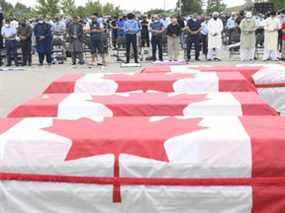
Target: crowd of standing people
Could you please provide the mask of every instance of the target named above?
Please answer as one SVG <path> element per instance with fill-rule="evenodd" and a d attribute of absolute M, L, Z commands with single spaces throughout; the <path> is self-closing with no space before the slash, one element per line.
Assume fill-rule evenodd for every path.
<path fill-rule="evenodd" d="M 11 66 L 13 61 L 16 66 L 21 65 L 32 65 L 32 55 L 34 48 L 38 56 L 38 64 L 43 65 L 45 60 L 48 65 L 54 64 L 53 47 L 57 39 L 61 40 L 62 45 L 68 54 L 63 53 L 65 58 L 69 54 L 72 60 L 72 64 L 82 64 L 86 63 L 83 53 L 85 44 L 91 54 L 91 58 L 90 65 L 106 65 L 106 55 L 111 48 L 114 50 L 121 48 L 125 49 L 125 54 L 126 58 L 124 62 L 128 64 L 133 57 L 135 63 L 139 63 L 138 50 L 139 47 L 151 49 L 151 55 L 150 60 L 155 61 L 163 61 L 167 52 L 167 59 L 171 61 L 177 61 L 181 52 L 182 47 L 185 51 L 185 61 L 190 62 L 192 55 L 192 51 L 194 51 L 193 57 L 197 61 L 201 60 L 202 53 L 207 61 L 220 61 L 222 58 L 220 54 L 223 47 L 226 46 L 231 47 L 232 45 L 239 48 L 240 56 L 241 61 L 254 61 L 256 58 L 256 50 L 257 44 L 262 44 L 263 48 L 263 60 L 285 60 L 285 11 L 278 13 L 272 11 L 266 15 L 261 14 L 257 15 L 253 15 L 251 11 L 237 13 L 233 13 L 229 16 L 215 12 L 208 16 L 203 16 L 195 14 L 185 17 L 178 16 L 166 17 L 162 17 L 158 15 L 144 16 L 137 17 L 131 13 L 125 16 L 117 17 L 106 16 L 102 17 L 95 13 L 91 16 L 85 19 L 76 16 L 71 18 L 66 18 L 61 16 L 50 19 L 45 19 L 41 16 L 36 20 L 28 20 L 5 19 L 3 14 L 0 10 L 1 35 L 0 44 L 1 50 L 5 50 L 6 55 L 0 54 L 0 64 L 4 56 L 7 60 L 7 66 Z M 17 49 L 21 49 L 22 57 L 19 63 Z M 257 40 L 257 33 L 261 33 L 261 39 Z M 111 39 L 108 45 L 108 38 Z M 99 57 L 101 61 L 99 64 Z"/>

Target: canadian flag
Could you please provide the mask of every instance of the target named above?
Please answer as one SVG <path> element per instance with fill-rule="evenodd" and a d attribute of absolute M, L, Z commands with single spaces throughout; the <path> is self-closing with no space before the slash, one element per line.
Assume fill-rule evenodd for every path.
<path fill-rule="evenodd" d="M 225 65 L 191 65 L 187 64 L 161 65 L 154 65 L 146 67 L 142 69 L 142 73 L 164 73 L 168 72 L 177 73 L 187 73 L 208 72 L 240 72 L 246 78 L 251 81 L 251 77 L 257 72 L 263 69 L 271 70 L 278 69 L 283 69 L 284 71 L 284 65 L 276 64 L 259 64 L 253 63 L 255 64 L 247 64 Z"/>
<path fill-rule="evenodd" d="M 53 82 L 44 93 L 88 93 L 93 95 L 100 94 L 111 94 L 119 92 L 126 92 L 140 90 L 146 91 L 149 90 L 155 90 L 165 92 L 189 92 L 193 93 L 204 92 L 235 91 L 256 91 L 252 84 L 245 79 L 240 73 L 234 72 L 225 72 L 221 73 L 209 72 L 202 73 L 192 73 L 188 74 L 178 73 L 167 73 L 163 74 L 159 73 L 147 74 L 96 74 L 93 73 L 84 75 L 79 74 L 77 75 L 67 75 Z"/>
<path fill-rule="evenodd" d="M 175 93 L 165 93 L 154 91 L 150 91 L 143 93 L 138 91 L 131 93 L 118 93 L 110 95 L 99 95 L 93 96 L 86 93 L 58 94 L 45 94 L 37 97 L 15 108 L 7 117 L 48 117 L 71 118 L 90 117 L 101 116 L 105 117 L 128 116 L 189 116 L 193 117 L 202 116 L 216 116 L 214 115 L 229 116 L 256 115 L 277 115 L 277 112 L 263 101 L 256 93 L 250 92 L 237 92 L 231 93 L 227 92 L 199 94 Z"/>
<path fill-rule="evenodd" d="M 0 195 L 4 195 L 5 199 L 0 199 L 0 207 L 3 212 L 40 212 L 44 209 L 54 212 L 78 212 L 79 208 L 83 212 L 159 212 L 216 212 L 253 213 L 282 212 L 285 207 L 285 179 L 285 157 L 283 151 L 285 147 L 285 119 L 281 117 L 205 117 L 201 118 L 161 117 L 86 118 L 69 120 L 46 118 L 6 119 L 0 120 L 0 156 L 1 180 Z"/>

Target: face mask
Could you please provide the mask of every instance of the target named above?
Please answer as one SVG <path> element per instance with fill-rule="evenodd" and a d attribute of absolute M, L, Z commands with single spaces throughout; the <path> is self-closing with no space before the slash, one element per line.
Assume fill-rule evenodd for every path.
<path fill-rule="evenodd" d="M 39 23 L 42 24 L 43 22 L 43 20 L 40 20 Z"/>
<path fill-rule="evenodd" d="M 11 26 L 9 24 L 5 24 L 6 28 L 7 27 Z"/>

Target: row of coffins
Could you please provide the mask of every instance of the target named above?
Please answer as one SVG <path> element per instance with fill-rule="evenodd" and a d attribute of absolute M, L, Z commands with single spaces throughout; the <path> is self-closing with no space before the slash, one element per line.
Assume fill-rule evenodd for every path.
<path fill-rule="evenodd" d="M 4 119 L 0 119 L 0 177 L 1 181 L 0 194 L 0 210 L 4 212 L 19 213 L 50 212 L 73 213 L 82 212 L 117 213 L 163 212 L 194 213 L 229 213 L 282 213 L 285 208 L 285 156 L 283 152 L 285 148 L 285 119 L 256 93 L 258 78 L 265 69 L 275 69 L 276 65 L 272 66 L 266 65 L 251 71 L 250 79 L 234 66 L 234 70 L 223 71 L 215 70 L 200 71 L 198 67 L 176 72 L 162 72 L 127 74 L 93 74 L 65 76 L 51 83 L 43 94 L 18 106 Z"/>

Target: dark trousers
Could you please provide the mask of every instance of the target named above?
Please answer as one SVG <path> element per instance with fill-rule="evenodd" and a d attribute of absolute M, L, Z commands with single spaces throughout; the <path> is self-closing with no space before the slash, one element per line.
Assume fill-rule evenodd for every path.
<path fill-rule="evenodd" d="M 201 39 L 202 51 L 205 56 L 206 57 L 207 57 L 208 51 L 208 36 L 206 35 L 201 34 L 201 38 L 200 36 Z"/>
<path fill-rule="evenodd" d="M 16 66 L 18 66 L 17 53 L 17 41 L 15 40 L 6 40 L 5 45 L 7 53 L 7 66 L 11 66 L 12 60 L 14 60 Z"/>
<path fill-rule="evenodd" d="M 31 50 L 32 52 L 32 44 L 31 40 L 27 39 L 29 40 L 21 40 L 20 43 L 21 48 L 23 57 L 23 64 L 24 66 L 28 64 L 31 65 L 32 61 L 32 55 Z"/>
<path fill-rule="evenodd" d="M 156 58 L 157 60 L 156 53 L 158 47 L 159 60 L 162 61 L 163 61 L 163 57 L 162 42 L 162 36 L 152 36 L 151 42 L 152 46 L 152 56 L 153 60 L 156 60 Z"/>
<path fill-rule="evenodd" d="M 71 51 L 72 63 L 75 64 L 76 64 L 76 60 L 78 57 L 79 63 L 80 64 L 84 64 L 83 53 L 81 51 L 77 52 L 73 51 L 72 53 Z"/>
<path fill-rule="evenodd" d="M 199 55 L 200 47 L 199 48 L 200 44 L 199 46 L 200 42 L 200 37 L 198 36 L 190 36 L 187 41 L 187 60 L 190 60 L 191 58 L 191 53 L 192 45 L 194 45 L 195 49 L 195 58 L 196 60 L 199 59 Z"/>
<path fill-rule="evenodd" d="M 44 63 L 44 60 L 46 56 L 46 60 L 48 64 L 51 64 L 52 62 L 51 51 L 47 51 L 49 52 L 42 53 L 38 53 L 39 55 L 39 63 L 42 64 Z"/>
<path fill-rule="evenodd" d="M 138 63 L 138 57 L 137 42 L 137 38 L 136 34 L 132 35 L 133 34 L 127 34 L 126 37 L 126 43 L 127 55 L 126 53 L 127 61 L 125 62 L 129 63 L 130 61 L 130 51 L 131 45 L 132 45 L 134 52 L 135 63 Z"/>
<path fill-rule="evenodd" d="M 228 39 L 229 37 L 228 44 L 229 45 L 231 45 L 233 43 L 232 38 L 233 40 L 233 35 L 235 31 L 235 29 L 228 29 L 228 33 L 227 31 L 228 35 Z"/>

